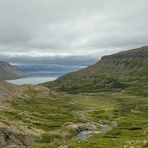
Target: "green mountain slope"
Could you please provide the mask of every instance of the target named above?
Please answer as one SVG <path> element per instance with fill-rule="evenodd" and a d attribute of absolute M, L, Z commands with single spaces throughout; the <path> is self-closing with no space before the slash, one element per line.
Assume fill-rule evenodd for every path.
<path fill-rule="evenodd" d="M 23 72 L 19 70 L 14 66 L 13 66 L 6 62 L 0 61 L 0 80 L 13 79 L 20 78 L 25 76 L 27 75 Z"/>
<path fill-rule="evenodd" d="M 147 86 L 148 84 L 148 47 L 141 47 L 143 48 L 134 49 L 123 52 L 119 52 L 119 53 L 102 57 L 100 61 L 99 61 L 95 64 L 84 69 L 80 70 L 76 72 L 70 73 L 59 78 L 53 82 L 46 83 L 45 85 L 51 88 L 62 91 L 75 92 L 91 92 L 106 91 L 118 89 L 118 90 L 122 90 L 129 87 L 137 85 Z"/>

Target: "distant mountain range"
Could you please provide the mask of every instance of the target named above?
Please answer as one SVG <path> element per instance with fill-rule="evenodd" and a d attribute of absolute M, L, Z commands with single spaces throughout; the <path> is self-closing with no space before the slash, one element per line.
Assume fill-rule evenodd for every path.
<path fill-rule="evenodd" d="M 0 80 L 4 80 L 13 79 L 21 78 L 25 76 L 27 75 L 22 71 L 17 69 L 17 67 L 13 66 L 6 62 L 0 61 Z"/>
<path fill-rule="evenodd" d="M 148 85 L 148 47 L 141 47 L 141 48 L 129 50 L 127 51 L 116 53 L 118 54 L 109 55 L 102 57 L 100 61 L 93 65 L 83 69 L 76 72 L 73 72 L 65 75 L 52 82 L 49 82 L 45 84 L 45 85 L 49 87 L 60 91 L 77 92 L 93 92 L 119 89 L 123 89 L 135 84 L 143 84 Z"/>
<path fill-rule="evenodd" d="M 49 64 L 51 63 L 47 64 L 16 64 L 16 66 L 19 70 L 24 71 L 28 74 L 30 75 L 28 76 L 44 76 L 44 75 L 48 76 L 53 75 L 60 76 L 70 72 L 78 70 L 86 66 L 82 66 L 66 65 L 65 65 Z"/>

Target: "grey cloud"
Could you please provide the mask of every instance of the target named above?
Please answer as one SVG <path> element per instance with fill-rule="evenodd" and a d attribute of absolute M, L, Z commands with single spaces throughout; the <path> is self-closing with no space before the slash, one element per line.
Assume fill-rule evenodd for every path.
<path fill-rule="evenodd" d="M 64 57 L 58 56 L 49 57 L 47 56 L 41 57 L 37 57 L 23 56 L 9 57 L 5 56 L 1 56 L 1 58 L 4 62 L 5 61 L 16 64 L 30 64 L 28 63 L 35 64 L 50 64 L 67 65 L 84 66 L 90 65 L 95 63 L 100 59 L 95 57 L 81 56 L 68 56 Z"/>
<path fill-rule="evenodd" d="M 4 56 L 8 58 L 14 58 L 18 59 L 17 55 L 21 61 L 22 56 L 27 59 L 30 55 L 34 56 L 39 56 L 39 58 L 45 57 L 46 53 L 48 56 L 53 55 L 58 57 L 63 54 L 69 55 L 71 57 L 73 55 L 78 56 L 99 57 L 105 54 L 111 53 L 129 48 L 142 46 L 147 45 L 148 41 L 148 10 L 147 8 L 148 4 L 148 0 L 80 0 L 37 0 L 12 0 L 14 1 L 6 0 L 0 0 L 0 57 Z"/>

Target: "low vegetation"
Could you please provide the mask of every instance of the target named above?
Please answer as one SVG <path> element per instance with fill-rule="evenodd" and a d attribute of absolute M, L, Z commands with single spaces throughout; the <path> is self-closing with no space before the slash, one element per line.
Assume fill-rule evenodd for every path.
<path fill-rule="evenodd" d="M 148 95 L 143 95 L 140 89 L 140 93 L 133 94 L 132 89 L 122 92 L 113 92 L 87 93 L 79 94 L 55 93 L 54 92 L 48 97 L 40 99 L 41 98 L 36 99 L 38 94 L 36 90 L 32 90 L 28 89 L 27 93 L 31 96 L 27 99 L 17 99 L 10 101 L 11 105 L 11 110 L 6 108 L 0 110 L 0 119 L 4 124 L 11 125 L 15 123 L 20 124 L 26 126 L 30 129 L 36 129 L 40 131 L 40 139 L 33 145 L 30 147 L 39 148 L 44 148 L 51 147 L 55 148 L 64 145 L 70 148 L 80 147 L 84 148 L 91 147 L 116 147 L 120 148 L 130 141 L 132 141 L 130 146 L 135 145 L 139 145 L 144 147 L 144 141 L 146 141 L 148 137 L 148 120 L 147 116 L 148 112 L 148 100 L 147 102 Z M 109 131 L 104 133 L 98 134 L 94 134 L 86 140 L 78 141 L 73 139 L 78 133 L 77 131 L 69 127 L 69 125 L 80 124 L 84 124 L 88 122 L 94 122 L 101 121 L 106 122 L 109 124 L 116 124 L 116 127 Z M 88 119 L 86 120 L 81 117 L 80 113 L 84 115 Z M 100 130 L 99 126 L 97 130 Z"/>

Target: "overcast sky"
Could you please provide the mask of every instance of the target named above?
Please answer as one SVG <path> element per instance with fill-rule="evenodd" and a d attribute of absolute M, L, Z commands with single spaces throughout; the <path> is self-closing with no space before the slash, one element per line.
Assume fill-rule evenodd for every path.
<path fill-rule="evenodd" d="M 128 49 L 129 48 L 133 48 L 148 45 L 148 0 L 0 0 L 0 60 L 7 60 L 13 62 L 32 61 L 48 61 L 48 57 L 53 60 L 70 59 L 91 63 L 97 60 L 103 55 L 109 54 Z"/>

